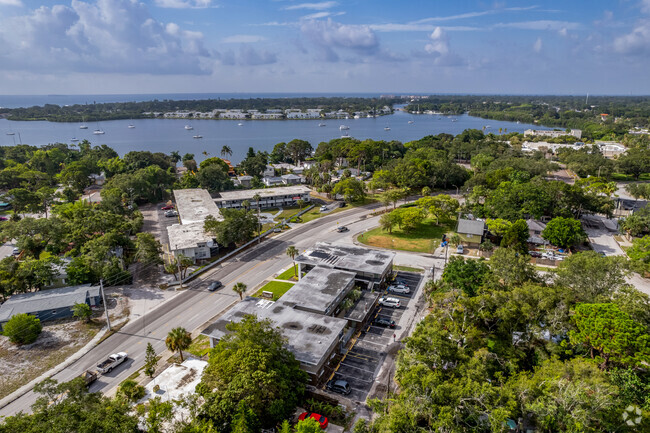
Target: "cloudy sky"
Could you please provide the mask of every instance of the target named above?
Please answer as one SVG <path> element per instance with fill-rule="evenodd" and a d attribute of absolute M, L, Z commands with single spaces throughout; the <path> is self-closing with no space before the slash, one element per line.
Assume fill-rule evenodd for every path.
<path fill-rule="evenodd" d="M 0 0 L 0 94 L 67 94 L 221 92 L 413 92 L 600 94 L 650 94 L 650 0 L 474 1 L 452 0 L 369 0 L 322 1 L 278 0 L 40 0 Z"/>

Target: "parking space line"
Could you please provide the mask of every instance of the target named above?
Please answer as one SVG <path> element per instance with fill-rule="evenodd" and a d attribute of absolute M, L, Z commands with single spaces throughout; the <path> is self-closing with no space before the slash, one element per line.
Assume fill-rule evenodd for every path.
<path fill-rule="evenodd" d="M 375 358 L 374 358 L 367 355 L 352 353 L 350 353 L 349 356 L 352 357 L 363 360 L 370 361 L 375 361 L 379 359 Z M 340 361 L 343 362 L 343 361 L 344 360 Z"/>
<path fill-rule="evenodd" d="M 386 344 L 382 344 L 373 342 L 368 340 L 361 340 L 365 343 L 369 343 L 383 348 L 387 345 Z M 385 338 L 389 338 L 391 337 L 387 337 Z M 371 350 L 370 348 L 369 350 Z"/>
<path fill-rule="evenodd" d="M 374 372 L 374 370 L 366 370 L 352 365 L 346 364 L 341 364 L 344 366 L 348 368 L 353 368 L 364 372 L 373 374 Z M 339 374 L 343 374 L 345 373 L 341 373 L 339 370 Z M 361 380 L 363 380 L 362 378 Z"/>

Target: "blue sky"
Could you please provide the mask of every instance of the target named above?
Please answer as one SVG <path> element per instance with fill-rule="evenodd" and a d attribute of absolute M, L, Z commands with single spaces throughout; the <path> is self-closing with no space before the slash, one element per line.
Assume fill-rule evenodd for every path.
<path fill-rule="evenodd" d="M 650 0 L 572 1 L 531 1 L 351 0 L 341 1 L 259 0 L 76 0 L 68 1 L 0 0 L 0 94 L 247 92 L 364 92 L 566 94 L 650 94 Z"/>

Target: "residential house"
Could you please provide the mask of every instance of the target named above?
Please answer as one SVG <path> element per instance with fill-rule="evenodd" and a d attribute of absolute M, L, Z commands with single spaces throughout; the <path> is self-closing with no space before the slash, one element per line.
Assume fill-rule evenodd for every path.
<path fill-rule="evenodd" d="M 471 247 L 478 247 L 482 243 L 485 230 L 485 222 L 483 221 L 460 218 L 458 221 L 457 233 L 466 244 Z"/>

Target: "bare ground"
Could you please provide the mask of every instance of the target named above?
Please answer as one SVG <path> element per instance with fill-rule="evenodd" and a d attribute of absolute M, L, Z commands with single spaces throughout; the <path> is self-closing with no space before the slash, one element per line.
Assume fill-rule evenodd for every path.
<path fill-rule="evenodd" d="M 0 400 L 62 362 L 87 344 L 105 324 L 105 319 L 103 310 L 94 313 L 91 323 L 84 323 L 72 318 L 56 321 L 44 322 L 42 332 L 34 343 L 27 345 L 19 346 L 10 342 L 8 338 L 0 335 Z M 128 312 L 128 301 L 124 299 L 107 298 L 111 320 L 115 320 Z"/>

